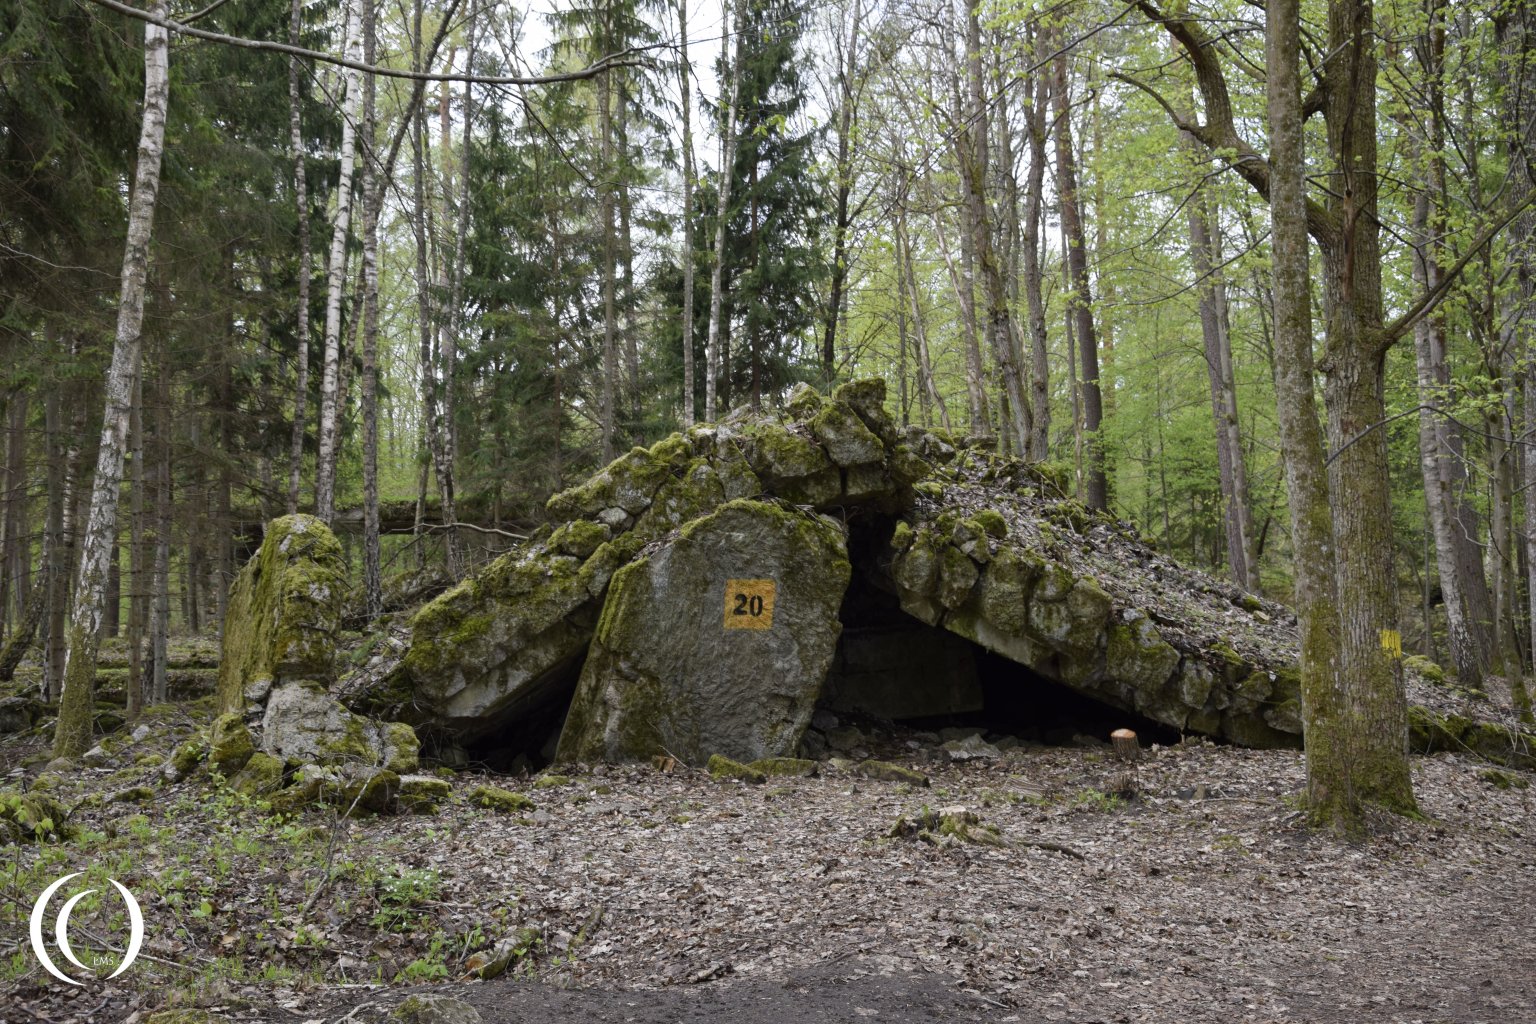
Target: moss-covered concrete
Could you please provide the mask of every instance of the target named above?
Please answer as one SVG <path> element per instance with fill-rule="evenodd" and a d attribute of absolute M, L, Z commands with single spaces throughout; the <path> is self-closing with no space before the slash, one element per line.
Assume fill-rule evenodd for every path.
<path fill-rule="evenodd" d="M 309 515 L 291 515 L 268 522 L 261 547 L 232 584 L 225 618 L 217 688 L 219 710 L 226 712 L 243 712 L 248 699 L 259 699 L 273 683 L 293 679 L 329 680 L 334 670 L 336 633 L 347 588 L 346 568 L 340 545 L 322 521 Z"/>
<path fill-rule="evenodd" d="M 232 776 L 242 768 L 255 752 L 255 744 L 241 714 L 226 712 L 215 719 L 209 731 L 209 761 L 219 772 L 227 777 Z"/>
<path fill-rule="evenodd" d="M 840 628 L 836 615 L 851 573 L 842 528 L 824 517 L 762 501 L 738 500 L 684 526 L 675 536 L 615 574 L 560 740 L 558 758 L 563 761 L 642 760 L 666 752 L 698 765 L 717 752 L 741 761 L 794 753 L 825 679 Z M 727 590 L 729 581 L 750 581 L 760 603 L 754 607 Z"/>

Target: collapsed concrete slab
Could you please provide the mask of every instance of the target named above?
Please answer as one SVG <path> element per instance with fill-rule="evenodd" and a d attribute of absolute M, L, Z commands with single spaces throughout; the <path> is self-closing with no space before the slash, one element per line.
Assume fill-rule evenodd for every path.
<path fill-rule="evenodd" d="M 615 574 L 559 743 L 559 760 L 636 760 L 666 753 L 697 764 L 718 753 L 742 762 L 794 754 L 820 695 L 841 629 L 837 615 L 850 574 L 842 525 L 826 516 L 761 501 L 736 500 L 692 522 Z"/>
<path fill-rule="evenodd" d="M 549 499 L 550 526 L 414 614 L 403 658 L 344 697 L 352 707 L 415 724 L 432 743 L 520 744 L 530 758 L 631 759 L 666 751 L 698 764 L 717 752 L 741 761 L 795 752 L 811 703 L 886 719 L 922 719 L 982 711 L 1000 684 L 995 669 L 982 687 L 966 659 L 998 658 L 1020 667 L 1008 704 L 1024 713 L 1049 685 L 1164 728 L 1260 747 L 1301 745 L 1295 621 L 1290 611 L 1161 555 L 1130 526 L 1072 502 L 1051 467 L 1002 458 L 934 431 L 896 428 L 883 408 L 883 384 L 865 381 L 839 387 L 829 398 L 802 386 L 777 414 L 738 412 L 622 456 L 590 479 Z M 757 672 L 746 647 L 767 641 L 723 628 L 725 580 L 767 580 L 793 598 L 779 622 L 795 643 L 768 643 Z M 833 642 L 852 610 L 837 604 L 850 572 L 860 590 L 886 593 L 900 619 L 861 624 L 838 648 Z M 1410 673 L 1410 697 L 1441 717 L 1487 714 Z M 743 600 L 769 602 L 768 594 L 742 588 Z M 755 700 L 761 714 L 749 721 L 739 712 Z M 1455 730 L 1419 730 L 1432 738 Z"/>

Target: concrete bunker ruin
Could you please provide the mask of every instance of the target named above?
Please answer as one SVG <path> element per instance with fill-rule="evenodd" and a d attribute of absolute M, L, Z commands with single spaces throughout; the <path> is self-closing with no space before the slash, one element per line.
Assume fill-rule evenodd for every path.
<path fill-rule="evenodd" d="M 1190 731 L 1256 747 L 1299 743 L 1293 637 L 1283 610 L 1156 554 L 1128 526 L 1066 499 L 1051 473 L 932 432 L 895 426 L 885 410 L 882 383 L 861 380 L 825 396 L 798 388 L 779 415 L 739 412 L 622 456 L 590 479 L 549 499 L 549 527 L 415 612 L 403 658 L 347 698 L 357 709 L 410 722 L 444 757 L 507 767 L 556 761 L 639 760 L 666 753 L 699 764 L 715 752 L 740 760 L 796 754 L 818 708 L 902 723 L 989 722 L 1043 741 L 1125 725 L 1169 738 Z"/>

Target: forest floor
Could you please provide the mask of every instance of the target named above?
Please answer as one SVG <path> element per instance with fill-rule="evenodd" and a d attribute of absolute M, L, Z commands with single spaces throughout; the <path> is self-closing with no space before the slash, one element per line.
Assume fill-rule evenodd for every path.
<path fill-rule="evenodd" d="M 154 710 L 153 729 L 110 764 L 80 768 L 52 794 L 72 809 L 72 840 L 0 848 L 0 1022 L 141 1022 L 163 1007 L 205 1007 L 219 1020 L 325 1024 L 381 1022 L 410 993 L 448 994 L 476 1006 L 485 1022 L 865 1021 L 1510 1022 L 1536 1020 L 1536 795 L 1530 776 L 1452 754 L 1414 759 L 1414 779 L 1425 820 L 1393 820 L 1359 844 L 1308 831 L 1294 806 L 1305 777 L 1302 756 L 1193 743 L 1151 750 L 1130 774 L 1102 748 L 1021 746 L 998 758 L 949 764 L 895 735 L 885 751 L 930 776 L 930 787 L 870 780 L 829 763 L 817 777 L 722 783 L 687 767 L 600 766 L 529 778 L 454 775 L 452 798 L 434 815 L 347 819 L 321 809 L 284 821 L 202 773 L 174 785 L 160 781 L 159 764 L 208 714 L 195 703 Z M 115 877 L 139 896 L 148 926 L 144 954 L 121 979 L 72 987 L 47 977 L 26 945 L 27 914 L 49 881 L 77 870 L 99 889 Z M 916 819 L 925 808 L 963 807 L 978 816 L 971 839 L 890 836 L 898 818 Z M 117 901 L 81 903 L 70 929 L 77 946 L 120 947 L 122 915 Z M 0 737 L 0 771 L 9 787 L 27 786 L 46 759 L 42 735 Z M 466 794 L 487 782 L 525 793 L 534 806 L 504 815 L 472 805 Z M 498 946 L 511 957 L 504 976 L 484 982 L 465 977 Z"/>

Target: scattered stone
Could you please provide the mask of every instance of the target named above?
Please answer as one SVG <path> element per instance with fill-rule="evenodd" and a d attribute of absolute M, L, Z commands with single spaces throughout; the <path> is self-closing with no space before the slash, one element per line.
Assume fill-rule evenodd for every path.
<path fill-rule="evenodd" d="M 569 776 L 558 774 L 544 774 L 533 781 L 532 788 L 537 790 L 562 787 L 570 784 L 572 780 Z"/>
<path fill-rule="evenodd" d="M 241 714 L 234 712 L 226 712 L 215 719 L 209 732 L 209 761 L 212 767 L 228 778 L 240 771 L 256 750 L 254 742 Z"/>
<path fill-rule="evenodd" d="M 746 765 L 719 754 L 713 754 L 708 760 L 707 769 L 711 777 L 719 781 L 740 781 L 756 784 L 766 782 L 767 774 L 756 767 Z"/>
<path fill-rule="evenodd" d="M 887 834 L 889 838 L 914 839 L 936 844 L 945 839 L 961 842 L 998 847 L 1006 845 L 997 827 L 983 822 L 978 814 L 962 806 L 941 807 L 936 812 L 925 806 L 911 818 L 901 816 Z"/>
<path fill-rule="evenodd" d="M 862 731 L 855 726 L 847 726 L 829 730 L 824 737 L 829 748 L 840 753 L 846 753 L 865 743 L 866 738 Z"/>
<path fill-rule="evenodd" d="M 162 772 L 163 777 L 168 781 L 175 782 L 181 781 L 191 774 L 204 759 L 208 752 L 205 744 L 194 740 L 183 743 L 166 759 Z"/>
<path fill-rule="evenodd" d="M 952 740 L 943 744 L 942 748 L 952 762 L 964 762 L 977 759 L 994 759 L 1002 756 L 1002 751 L 995 746 L 984 741 L 979 734 L 973 734 L 963 739 Z"/>
<path fill-rule="evenodd" d="M 538 928 L 527 926 L 521 928 L 512 936 L 503 940 L 490 950 L 473 954 L 466 962 L 466 969 L 470 974 L 483 980 L 488 980 L 502 975 L 515 963 L 533 952 L 541 940 L 541 933 Z"/>
<path fill-rule="evenodd" d="M 431 775 L 409 774 L 401 776 L 397 800 L 401 810 L 409 813 L 426 814 L 436 813 L 440 805 L 451 797 L 451 785 L 446 781 Z"/>
<path fill-rule="evenodd" d="M 882 781 L 905 783 L 917 787 L 929 787 L 929 780 L 927 776 L 915 770 L 880 760 L 866 760 L 851 766 L 851 770 L 857 774 L 866 778 Z"/>
<path fill-rule="evenodd" d="M 419 743 L 411 727 L 401 722 L 378 723 L 352 713 L 313 682 L 289 682 L 276 687 L 268 699 L 263 724 L 262 749 L 290 765 L 313 764 L 327 765 L 354 764 L 382 767 L 399 775 L 414 772 L 418 764 Z"/>
<path fill-rule="evenodd" d="M 528 812 L 536 809 L 535 803 L 524 794 L 502 788 L 486 785 L 474 787 L 467 796 L 471 804 L 503 814 L 512 814 Z"/>
<path fill-rule="evenodd" d="M 284 772 L 283 762 L 277 758 L 263 752 L 258 751 L 251 754 L 245 764 L 230 780 L 231 787 L 248 796 L 255 797 L 263 797 L 276 792 L 282 788 Z"/>
<path fill-rule="evenodd" d="M 410 995 L 391 1012 L 391 1018 L 404 1024 L 480 1024 L 482 1017 L 476 1009 L 464 1001 L 445 995 L 427 993 Z"/>
<path fill-rule="evenodd" d="M 49 796 L 34 789 L 25 793 L 9 790 L 0 790 L 0 838 L 8 842 L 21 843 L 70 838 L 74 831 L 66 822 L 67 812 L 63 805 Z"/>
<path fill-rule="evenodd" d="M 27 731 L 41 716 L 43 709 L 41 702 L 29 697 L 11 696 L 0 699 L 0 735 Z"/>
<path fill-rule="evenodd" d="M 151 787 L 146 785 L 138 785 L 119 790 L 109 795 L 107 799 L 109 803 L 140 803 L 147 802 L 153 799 L 156 791 Z"/>
<path fill-rule="evenodd" d="M 817 761 L 803 758 L 778 757 L 759 759 L 746 766 L 768 777 L 815 777 L 819 772 L 819 765 Z"/>

